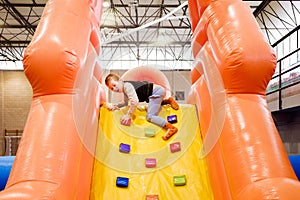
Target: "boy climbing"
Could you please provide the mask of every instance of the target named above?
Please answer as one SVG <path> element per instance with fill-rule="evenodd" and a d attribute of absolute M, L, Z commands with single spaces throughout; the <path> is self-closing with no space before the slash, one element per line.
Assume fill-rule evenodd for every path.
<path fill-rule="evenodd" d="M 170 123 L 164 119 L 158 116 L 159 112 L 161 108 L 161 105 L 170 104 L 174 110 L 178 110 L 179 106 L 174 98 L 170 97 L 166 99 L 164 99 L 166 93 L 165 88 L 159 85 L 150 82 L 144 81 L 122 81 L 118 75 L 114 74 L 110 74 L 106 76 L 105 81 L 106 86 L 112 91 L 124 94 L 124 101 L 114 105 L 105 104 L 109 110 L 117 110 L 124 106 L 129 106 L 127 113 L 123 116 L 122 116 L 120 121 L 122 125 L 130 125 L 132 115 L 136 109 L 139 102 L 148 102 L 148 107 L 146 116 L 146 120 L 166 130 L 166 134 L 161 139 L 167 140 L 173 135 L 178 132 L 178 129 Z"/>

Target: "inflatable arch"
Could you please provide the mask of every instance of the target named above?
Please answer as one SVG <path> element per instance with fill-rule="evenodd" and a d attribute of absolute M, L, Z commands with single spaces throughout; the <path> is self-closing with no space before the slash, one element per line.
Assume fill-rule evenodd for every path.
<path fill-rule="evenodd" d="M 197 158 L 206 160 L 214 199 L 298 199 L 300 191 L 300 184 L 292 168 L 269 111 L 265 96 L 266 87 L 276 68 L 276 57 L 270 46 L 265 40 L 248 6 L 240 0 L 188 0 L 193 35 L 192 48 L 195 61 L 191 74 L 192 86 L 188 102 L 197 106 L 201 135 L 203 139 L 203 147 Z M 46 6 L 34 36 L 24 55 L 24 70 L 33 90 L 33 99 L 21 142 L 5 189 L 0 192 L 0 199 L 89 199 L 90 195 L 98 125 L 99 107 L 106 99 L 101 81 L 102 71 L 96 60 L 100 53 L 99 29 L 101 18 L 102 0 L 49 0 Z M 125 75 L 131 78 L 136 75 L 129 72 Z M 161 75 L 162 79 L 157 81 L 169 84 Z M 143 78 L 153 78 L 144 73 Z"/>

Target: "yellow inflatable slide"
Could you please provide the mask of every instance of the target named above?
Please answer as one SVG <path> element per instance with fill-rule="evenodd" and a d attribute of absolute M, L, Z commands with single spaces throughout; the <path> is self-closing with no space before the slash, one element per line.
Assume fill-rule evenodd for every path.
<path fill-rule="evenodd" d="M 167 116 L 176 116 L 177 122 L 173 124 L 179 128 L 179 132 L 166 142 L 161 137 L 165 134 L 163 130 L 146 121 L 146 111 L 136 111 L 134 120 L 130 127 L 124 126 L 119 123 L 123 110 L 111 112 L 104 108 L 101 108 L 96 154 L 91 194 L 91 199 L 145 199 L 155 195 L 160 199 L 187 199 L 193 197 L 193 199 L 214 199 L 210 185 L 205 159 L 199 159 L 199 150 L 201 149 L 202 143 L 199 132 L 198 121 L 195 105 L 180 105 L 180 109 L 176 111 L 167 106 L 163 107 L 160 116 L 167 119 Z M 116 182 L 118 177 L 129 179 L 124 186 L 117 186 Z M 122 152 L 122 143 L 129 146 L 128 152 Z M 147 159 L 155 159 L 152 165 L 147 164 Z M 153 133 L 148 135 L 147 130 Z M 175 182 L 178 176 L 179 183 Z M 180 182 L 181 176 L 184 179 Z"/>

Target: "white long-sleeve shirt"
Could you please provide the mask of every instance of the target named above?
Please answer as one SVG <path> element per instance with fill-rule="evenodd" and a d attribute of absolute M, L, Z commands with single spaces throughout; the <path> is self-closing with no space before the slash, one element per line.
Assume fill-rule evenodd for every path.
<path fill-rule="evenodd" d="M 123 89 L 124 97 L 124 101 L 117 104 L 117 105 L 119 108 L 123 107 L 127 105 L 129 106 L 128 112 L 127 112 L 130 116 L 135 111 L 138 105 L 139 101 L 139 100 L 134 87 L 131 83 L 127 82 L 126 82 L 124 83 L 123 84 Z"/>

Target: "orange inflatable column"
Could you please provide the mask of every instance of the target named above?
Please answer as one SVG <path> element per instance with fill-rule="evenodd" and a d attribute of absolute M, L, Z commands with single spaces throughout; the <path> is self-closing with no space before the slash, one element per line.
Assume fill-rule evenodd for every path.
<path fill-rule="evenodd" d="M 201 158 L 205 158 L 207 162 L 208 168 L 208 173 L 210 178 L 211 184 L 212 189 L 214 194 L 214 199 L 219 200 L 217 199 L 222 199 L 231 200 L 231 194 L 226 173 L 226 170 L 224 164 L 221 150 L 220 143 L 216 143 L 213 148 L 205 157 L 201 155 L 200 159 Z M 207 132 L 212 119 L 211 114 L 212 116 L 212 108 L 210 98 L 211 98 L 208 90 L 204 75 L 200 75 L 202 76 L 192 85 L 191 91 L 188 97 L 187 102 L 191 104 L 195 104 L 197 107 L 198 114 L 200 122 L 200 127 L 201 131 L 200 133 L 203 141 L 207 135 Z"/>
<path fill-rule="evenodd" d="M 194 30 L 197 25 L 200 18 L 199 7 L 198 9 L 198 4 L 197 0 L 190 0 L 188 1 L 188 5 L 190 16 L 191 28 L 193 32 Z"/>
<path fill-rule="evenodd" d="M 239 0 L 220 0 L 218 1 L 211 1 L 203 13 L 194 32 L 193 41 L 193 52 L 196 62 L 196 66 L 200 63 L 203 68 L 203 74 L 195 83 L 193 95 L 199 98 L 191 97 L 191 102 L 196 102 L 199 110 L 201 129 L 204 139 L 204 144 L 206 138 L 217 138 L 216 143 L 207 146 L 211 148 L 206 153 L 212 182 L 216 199 L 223 199 L 222 194 L 223 190 L 218 190 L 215 186 L 219 184 L 215 173 L 226 179 L 231 194 L 227 199 L 297 199 L 300 192 L 300 185 L 290 164 L 285 150 L 275 126 L 268 108 L 265 95 L 266 87 L 276 68 L 276 57 L 270 46 L 264 38 L 254 18 L 248 5 Z M 214 82 L 219 81 L 219 76 L 223 85 L 223 89 L 216 92 L 225 93 L 223 103 L 218 101 L 222 99 L 218 93 L 214 93 Z M 211 126 L 215 127 L 216 131 L 212 131 Z M 221 116 L 224 120 L 216 120 Z M 206 84 L 200 82 L 205 79 Z"/>
<path fill-rule="evenodd" d="M 93 2 L 85 0 L 49 0 L 45 8 L 40 22 L 33 38 L 24 55 L 24 70 L 33 90 L 33 98 L 27 121 L 12 170 L 5 190 L 0 193 L 0 199 L 88 199 L 89 195 L 91 176 L 93 165 L 93 152 L 88 152 L 86 145 L 82 142 L 84 138 L 81 136 L 88 137 L 86 132 L 82 133 L 81 127 L 85 127 L 85 130 L 96 130 L 88 135 L 92 141 L 97 132 L 97 127 L 88 122 L 97 121 L 99 106 L 99 100 L 92 97 L 99 97 L 99 84 L 93 76 L 93 66 L 90 54 L 97 52 L 97 49 L 92 50 L 95 43 L 95 36 L 90 33 L 94 30 L 99 28 L 101 13 L 95 13 L 96 10 L 100 11 L 101 1 Z M 85 112 L 74 112 L 74 108 L 84 105 Z M 78 116 L 82 115 L 89 120 L 78 123 Z M 85 95 L 90 101 L 86 102 L 85 98 L 76 98 Z M 84 92 L 84 88 L 93 88 Z"/>

